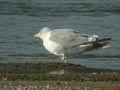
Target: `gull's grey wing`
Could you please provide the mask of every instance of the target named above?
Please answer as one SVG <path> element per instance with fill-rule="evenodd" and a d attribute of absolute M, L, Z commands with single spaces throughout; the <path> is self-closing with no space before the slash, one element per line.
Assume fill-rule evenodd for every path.
<path fill-rule="evenodd" d="M 53 30 L 51 33 L 51 35 L 50 40 L 51 40 L 60 44 L 66 49 L 76 46 L 80 45 L 80 44 L 88 42 L 88 38 L 89 36 L 85 34 L 81 34 L 80 32 L 75 31 L 71 29 L 60 29 L 58 30 Z"/>

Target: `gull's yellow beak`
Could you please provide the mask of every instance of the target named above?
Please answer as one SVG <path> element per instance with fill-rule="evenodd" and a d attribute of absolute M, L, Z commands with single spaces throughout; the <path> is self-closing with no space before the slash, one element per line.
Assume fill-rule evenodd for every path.
<path fill-rule="evenodd" d="M 39 38 L 39 34 L 36 34 L 32 37 L 36 38 Z"/>

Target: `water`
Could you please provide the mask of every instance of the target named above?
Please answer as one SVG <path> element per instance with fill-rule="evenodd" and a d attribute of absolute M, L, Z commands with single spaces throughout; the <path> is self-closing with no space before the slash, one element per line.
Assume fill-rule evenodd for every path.
<path fill-rule="evenodd" d="M 76 57 L 73 57 L 68 60 L 72 63 L 79 63 L 86 66 L 91 67 L 101 68 L 116 69 L 120 70 L 120 38 L 119 40 L 120 34 L 120 0 L 68 0 L 16 0 L 0 0 L 0 62 L 12 62 L 17 61 L 21 62 L 28 61 L 60 61 L 60 59 L 59 58 L 52 55 L 48 52 L 46 51 L 42 45 L 42 41 L 33 39 L 33 35 L 38 32 L 41 27 L 47 26 L 53 29 L 56 28 L 68 28 L 75 29 L 83 33 L 92 34 L 96 34 L 102 37 L 112 37 L 111 46 L 110 48 L 103 50 L 94 51 L 85 53 Z"/>

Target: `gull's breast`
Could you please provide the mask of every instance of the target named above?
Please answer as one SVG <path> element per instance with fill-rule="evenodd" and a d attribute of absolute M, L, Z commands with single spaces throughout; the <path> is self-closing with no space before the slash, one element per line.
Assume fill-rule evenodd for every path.
<path fill-rule="evenodd" d="M 58 56 L 63 54 L 64 52 L 64 50 L 61 44 L 58 43 L 51 40 L 50 39 L 50 35 L 49 33 L 44 41 L 43 39 L 43 44 L 46 49 L 51 53 Z"/>

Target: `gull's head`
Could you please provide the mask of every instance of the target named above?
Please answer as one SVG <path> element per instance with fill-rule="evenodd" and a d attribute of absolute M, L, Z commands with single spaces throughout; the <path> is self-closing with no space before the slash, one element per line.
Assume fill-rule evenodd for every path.
<path fill-rule="evenodd" d="M 34 35 L 34 38 L 41 38 L 43 40 L 48 33 L 49 32 L 51 31 L 49 27 L 45 27 L 41 29 L 40 32 Z"/>

